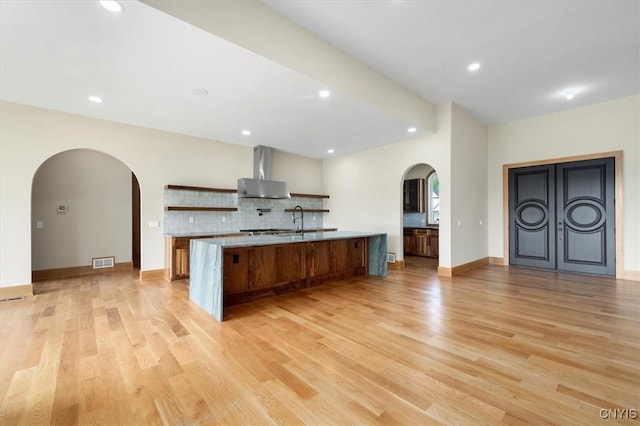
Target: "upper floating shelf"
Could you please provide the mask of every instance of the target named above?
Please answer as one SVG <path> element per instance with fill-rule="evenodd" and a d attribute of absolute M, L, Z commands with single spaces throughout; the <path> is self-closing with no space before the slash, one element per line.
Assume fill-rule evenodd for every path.
<path fill-rule="evenodd" d="M 165 189 L 172 190 L 184 190 L 191 191 L 208 192 L 231 193 L 237 193 L 237 189 L 218 188 L 202 187 L 194 186 L 172 185 L 165 185 Z M 295 193 L 291 193 L 291 197 L 308 198 L 320 198 L 327 199 L 331 197 L 329 195 L 311 194 Z"/>

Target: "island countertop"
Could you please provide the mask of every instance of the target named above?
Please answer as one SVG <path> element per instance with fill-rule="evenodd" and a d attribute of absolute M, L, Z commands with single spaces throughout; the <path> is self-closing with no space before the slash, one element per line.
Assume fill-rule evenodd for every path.
<path fill-rule="evenodd" d="M 402 228 L 407 229 L 433 229 L 437 230 L 439 229 L 439 225 L 433 224 L 429 224 L 431 225 L 425 225 L 409 226 L 405 226 Z"/>
<path fill-rule="evenodd" d="M 305 230 L 304 238 L 300 233 L 280 235 L 262 235 L 241 237 L 225 238 L 221 237 L 208 239 L 199 239 L 200 243 L 216 245 L 224 248 L 245 247 L 274 245 L 292 243 L 310 242 L 332 240 L 367 237 L 372 237 L 386 235 L 385 233 L 375 232 L 351 231 L 312 232 L 307 233 Z"/>
<path fill-rule="evenodd" d="M 164 237 L 185 238 L 224 238 L 224 236 L 235 236 L 244 235 L 249 236 L 252 234 L 250 232 L 242 231 L 230 231 L 212 232 L 194 231 L 192 232 L 175 232 L 163 233 Z M 336 228 L 312 228 L 308 229 L 305 229 L 305 233 L 327 232 L 336 231 Z"/>
<path fill-rule="evenodd" d="M 223 321 L 223 310 L 226 299 L 232 298 L 236 300 L 249 299 L 255 295 L 278 294 L 282 291 L 306 287 L 314 284 L 362 275 L 387 276 L 387 234 L 378 232 L 341 231 L 288 235 L 266 235 L 226 238 L 194 239 L 190 240 L 190 282 L 189 291 L 190 299 L 218 321 Z"/>

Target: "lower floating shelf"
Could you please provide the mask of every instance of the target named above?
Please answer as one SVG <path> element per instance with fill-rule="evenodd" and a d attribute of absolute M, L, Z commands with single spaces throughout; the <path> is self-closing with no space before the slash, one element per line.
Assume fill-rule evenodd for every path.
<path fill-rule="evenodd" d="M 206 207 L 184 206 L 169 206 L 165 207 L 165 211 L 199 211 L 222 212 L 233 212 L 238 210 L 234 207 Z"/>

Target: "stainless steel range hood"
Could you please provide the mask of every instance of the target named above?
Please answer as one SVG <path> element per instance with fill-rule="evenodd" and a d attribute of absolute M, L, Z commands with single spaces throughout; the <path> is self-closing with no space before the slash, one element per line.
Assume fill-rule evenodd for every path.
<path fill-rule="evenodd" d="M 286 199 L 291 197 L 286 183 L 284 182 L 271 180 L 272 164 L 272 148 L 264 146 L 256 146 L 254 149 L 254 178 L 242 178 L 238 179 L 238 198 L 257 198 L 280 199 Z"/>

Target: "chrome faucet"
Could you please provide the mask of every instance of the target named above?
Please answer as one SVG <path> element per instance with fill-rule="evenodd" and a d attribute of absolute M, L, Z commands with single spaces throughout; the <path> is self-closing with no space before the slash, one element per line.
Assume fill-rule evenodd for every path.
<path fill-rule="evenodd" d="M 293 208 L 292 217 L 292 222 L 295 223 L 296 221 L 296 211 L 300 210 L 301 224 L 301 237 L 304 238 L 304 212 L 303 208 L 299 205 L 297 205 Z"/>

